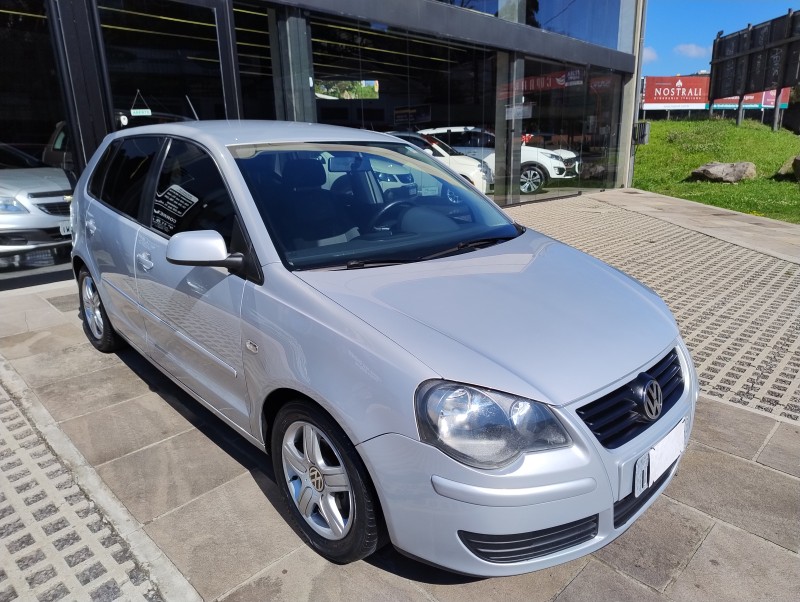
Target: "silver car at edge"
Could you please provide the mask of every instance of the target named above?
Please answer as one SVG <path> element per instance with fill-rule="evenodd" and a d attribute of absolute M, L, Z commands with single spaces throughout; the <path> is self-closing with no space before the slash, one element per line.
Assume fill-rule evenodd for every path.
<path fill-rule="evenodd" d="M 692 426 L 699 386 L 692 361 L 668 308 L 652 290 L 598 260 L 510 220 L 502 210 L 418 148 L 384 134 L 315 124 L 241 121 L 180 123 L 135 128 L 107 136 L 79 181 L 73 204 L 74 266 L 86 336 L 101 351 L 110 352 L 127 342 L 251 443 L 269 453 L 286 512 L 315 551 L 338 564 L 358 560 L 390 541 L 401 553 L 453 571 L 480 576 L 512 575 L 544 568 L 593 552 L 619 536 L 649 507 L 675 474 Z M 385 199 L 371 162 L 401 164 L 417 181 L 404 198 Z"/>

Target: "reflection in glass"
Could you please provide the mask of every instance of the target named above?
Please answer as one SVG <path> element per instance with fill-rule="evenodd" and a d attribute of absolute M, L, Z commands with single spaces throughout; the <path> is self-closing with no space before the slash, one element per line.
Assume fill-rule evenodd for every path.
<path fill-rule="evenodd" d="M 233 0 L 233 11 L 236 39 L 236 45 L 243 106 L 243 117 L 249 119 L 275 119 L 276 116 L 270 36 L 270 25 L 266 4 L 260 2 Z"/>
<path fill-rule="evenodd" d="M 215 14 L 212 9 L 163 0 L 99 0 L 98 7 L 116 119 L 116 127 L 124 127 L 137 117 L 151 117 L 158 121 L 225 118 Z"/>
<path fill-rule="evenodd" d="M 524 24 L 606 47 L 631 52 L 630 48 L 619 47 L 621 43 L 619 34 L 622 0 L 438 0 L 447 4 L 495 16 L 505 20 Z M 632 38 L 632 30 L 625 39 Z"/>

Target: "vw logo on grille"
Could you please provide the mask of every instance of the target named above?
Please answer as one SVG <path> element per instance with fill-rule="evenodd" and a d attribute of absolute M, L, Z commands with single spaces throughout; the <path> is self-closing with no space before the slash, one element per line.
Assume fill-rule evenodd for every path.
<path fill-rule="evenodd" d="M 323 476 L 319 470 L 315 466 L 311 466 L 309 470 L 309 479 L 311 484 L 318 492 L 322 492 L 324 485 L 324 480 Z"/>
<path fill-rule="evenodd" d="M 643 391 L 643 411 L 646 418 L 651 421 L 657 420 L 662 412 L 663 402 L 663 396 L 661 388 L 657 380 L 653 379 L 648 382 Z"/>

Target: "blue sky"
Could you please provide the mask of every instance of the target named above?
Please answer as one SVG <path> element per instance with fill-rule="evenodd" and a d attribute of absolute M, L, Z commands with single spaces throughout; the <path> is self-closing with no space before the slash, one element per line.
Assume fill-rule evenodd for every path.
<path fill-rule="evenodd" d="M 727 34 L 746 28 L 749 23 L 755 25 L 785 15 L 789 9 L 800 10 L 797 0 L 648 0 L 643 60 L 643 75 L 658 76 L 684 75 L 710 69 L 711 50 L 713 41 L 720 30 Z"/>

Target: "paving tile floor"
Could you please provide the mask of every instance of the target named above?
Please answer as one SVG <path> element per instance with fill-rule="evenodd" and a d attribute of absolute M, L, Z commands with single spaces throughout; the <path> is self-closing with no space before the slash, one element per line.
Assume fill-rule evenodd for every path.
<path fill-rule="evenodd" d="M 711 237 L 650 216 L 619 208 L 599 200 L 602 196 L 583 195 L 571 198 L 524 205 L 508 209 L 508 213 L 518 221 L 597 257 L 653 288 L 667 303 L 675 316 L 697 367 L 702 392 L 709 396 L 793 421 L 800 419 L 800 265 Z"/>

